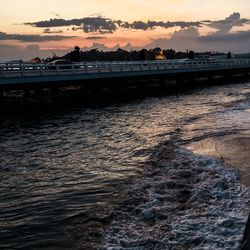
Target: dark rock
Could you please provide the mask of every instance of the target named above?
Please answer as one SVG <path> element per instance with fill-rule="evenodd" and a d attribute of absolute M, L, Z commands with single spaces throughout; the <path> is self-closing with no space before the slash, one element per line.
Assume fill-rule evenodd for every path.
<path fill-rule="evenodd" d="M 248 218 L 248 219 L 244 233 L 244 234 L 241 246 L 241 250 L 249 250 L 250 248 L 250 214 Z"/>

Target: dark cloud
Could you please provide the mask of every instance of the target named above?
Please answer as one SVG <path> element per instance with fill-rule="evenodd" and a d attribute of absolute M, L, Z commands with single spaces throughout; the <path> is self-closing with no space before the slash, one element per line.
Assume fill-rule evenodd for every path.
<path fill-rule="evenodd" d="M 141 21 L 137 21 L 133 22 L 131 25 L 130 23 L 130 28 L 140 30 L 145 30 L 149 29 L 148 23 L 145 23 Z"/>
<path fill-rule="evenodd" d="M 142 47 L 138 47 L 134 46 L 129 43 L 128 43 L 124 46 L 119 45 L 121 44 L 116 44 L 115 46 L 111 47 L 109 47 L 102 43 L 94 42 L 90 47 L 86 46 L 82 48 L 80 48 L 84 51 L 86 51 L 94 49 L 98 49 L 100 51 L 116 51 L 118 49 L 123 49 L 129 51 L 134 50 L 138 50 L 142 49 Z"/>
<path fill-rule="evenodd" d="M 0 32 L 0 40 L 16 40 L 22 42 L 38 42 L 55 41 L 60 41 L 71 38 L 74 38 L 74 36 L 62 36 L 58 35 L 52 36 L 31 35 L 21 34 L 9 34 L 2 32 Z"/>
<path fill-rule="evenodd" d="M 88 40 L 98 40 L 106 38 L 107 37 L 101 36 L 89 36 L 85 38 Z"/>
<path fill-rule="evenodd" d="M 213 21 L 208 22 L 207 25 L 209 27 L 217 29 L 217 33 L 220 34 L 226 34 L 231 31 L 232 28 L 235 27 L 239 27 L 244 25 L 245 24 L 250 23 L 250 20 L 245 18 L 241 18 L 240 13 L 236 12 L 223 20 Z"/>
<path fill-rule="evenodd" d="M 53 53 L 59 56 L 61 56 L 67 53 L 69 51 L 67 50 L 55 50 L 57 49 L 49 50 L 41 50 L 39 46 L 40 45 L 34 44 L 24 47 L 15 46 L 0 44 L 0 61 L 14 60 L 18 60 L 20 59 L 25 60 L 29 60 L 35 57 L 46 58 L 53 55 Z"/>
<path fill-rule="evenodd" d="M 44 29 L 43 33 L 48 34 L 57 34 L 55 33 L 59 34 L 62 34 L 63 32 L 63 30 L 52 30 L 49 28 L 45 28 L 47 29 Z"/>
<path fill-rule="evenodd" d="M 60 16 L 58 13 L 54 12 L 51 13 L 57 17 L 61 17 Z"/>
<path fill-rule="evenodd" d="M 235 12 L 223 20 L 216 21 L 212 21 L 208 22 L 207 26 L 217 29 L 215 30 L 218 30 L 210 34 L 203 36 L 198 36 L 196 37 L 197 41 L 201 42 L 205 42 L 209 43 L 216 42 L 230 43 L 238 41 L 241 42 L 245 42 L 249 40 L 250 38 L 250 30 L 246 31 L 231 32 L 232 28 L 235 27 L 240 27 L 250 23 L 250 20 L 245 18 L 241 18 L 241 17 L 240 13 L 236 12 Z"/>
<path fill-rule="evenodd" d="M 32 22 L 27 23 L 23 23 L 26 25 L 30 25 L 36 27 L 43 28 L 60 27 L 74 25 L 80 26 L 81 24 L 81 22 L 80 21 L 75 24 L 70 24 L 70 22 L 69 20 L 60 19 L 56 18 L 52 19 L 44 21 L 40 21 L 31 23 Z M 72 19 L 74 20 L 71 20 L 71 22 L 74 22 L 72 21 L 77 19 Z"/>
<path fill-rule="evenodd" d="M 195 22 L 187 22 L 181 21 L 173 22 L 167 21 L 169 22 L 160 22 L 152 21 L 148 21 L 148 23 L 147 23 L 149 28 L 160 27 L 166 28 L 177 27 L 185 28 L 193 26 L 194 27 L 200 27 L 202 26 L 202 22 L 197 21 Z"/>
<path fill-rule="evenodd" d="M 241 31 L 233 33 L 221 34 L 216 33 L 205 36 L 201 36 L 197 38 L 198 41 L 207 42 L 233 42 L 238 41 L 243 42 L 250 41 L 250 30 L 246 31 Z"/>
<path fill-rule="evenodd" d="M 215 21 L 211 21 L 207 20 L 202 22 L 204 23 L 206 22 L 208 26 L 216 29 L 216 31 L 212 33 L 205 35 L 200 35 L 199 30 L 197 26 L 191 26 L 180 30 L 173 33 L 171 38 L 166 39 L 162 38 L 156 40 L 152 39 L 152 43 L 148 46 L 158 46 L 171 47 L 180 49 L 182 46 L 182 49 L 187 48 L 197 50 L 195 49 L 210 48 L 210 50 L 217 48 L 223 50 L 227 47 L 233 50 L 233 45 L 237 50 L 242 48 L 236 48 L 241 46 L 244 50 L 248 46 L 250 39 L 250 30 L 246 31 L 242 31 L 234 32 L 231 31 L 233 27 L 239 27 L 245 24 L 249 23 L 250 20 L 241 18 L 239 13 L 236 12 L 231 15 L 223 20 Z M 223 45 L 226 47 L 223 49 Z M 239 42 L 238 46 L 236 43 Z"/>
<path fill-rule="evenodd" d="M 160 47 L 164 49 L 170 48 L 181 51 L 185 51 L 187 49 L 191 49 L 197 51 L 197 42 L 196 40 L 199 36 L 198 28 L 194 27 L 187 27 L 189 28 L 182 29 L 179 31 L 175 31 L 170 38 L 165 38 L 151 39 L 153 41 L 145 47 L 147 48 L 151 48 Z"/>
<path fill-rule="evenodd" d="M 116 22 L 119 27 L 122 28 L 128 29 L 131 28 L 131 24 L 129 22 L 125 22 L 120 20 L 117 20 Z"/>
<path fill-rule="evenodd" d="M 186 22 L 182 21 L 176 22 L 163 22 L 151 21 L 145 22 L 139 21 L 135 21 L 131 23 L 125 21 L 119 20 L 114 20 L 107 18 L 98 16 L 100 17 L 87 17 L 80 19 L 73 19 L 69 20 L 61 19 L 51 19 L 49 20 L 30 23 L 25 23 L 25 25 L 30 25 L 34 27 L 43 28 L 61 27 L 68 26 L 73 26 L 72 30 L 76 31 L 77 30 L 82 30 L 86 33 L 98 33 L 102 34 L 109 33 L 113 33 L 119 28 L 132 29 L 141 30 L 145 30 L 152 29 L 158 27 L 168 28 L 173 27 L 179 27 L 184 28 L 192 26 L 199 27 L 202 25 L 202 22 L 196 21 L 198 22 Z"/>
<path fill-rule="evenodd" d="M 8 45 L 4 44 L 0 44 L 0 62 L 3 62 L 7 60 L 14 59 L 22 59 L 23 54 L 20 48 L 16 46 Z"/>
<path fill-rule="evenodd" d="M 93 46 L 88 47 L 86 46 L 81 49 L 84 51 L 95 49 L 97 49 L 101 51 L 107 51 L 116 50 L 120 47 L 119 44 L 115 45 L 116 46 L 109 48 L 111 47 L 106 46 L 105 44 L 99 43 L 94 42 L 92 45 Z"/>
<path fill-rule="evenodd" d="M 72 26 L 77 26 L 73 28 L 75 29 L 73 30 L 78 30 L 80 26 L 81 28 L 85 33 L 91 33 L 95 32 L 102 33 L 113 33 L 117 28 L 116 22 L 108 18 L 98 17 L 85 17 L 87 18 L 77 19 L 66 20 L 62 19 L 51 19 L 46 21 L 42 21 L 30 23 L 25 23 L 26 25 L 30 25 L 34 27 L 45 28 L 57 27 Z"/>
<path fill-rule="evenodd" d="M 87 33 L 91 33 L 96 32 L 104 34 L 105 33 L 112 33 L 117 30 L 117 27 L 115 22 L 110 19 L 99 17 L 89 17 L 83 19 L 82 27 L 84 32 Z"/>
<path fill-rule="evenodd" d="M 90 35 L 85 39 L 96 41 L 105 38 L 105 33 L 113 33 L 118 29 L 124 29 L 147 30 L 153 29 L 157 27 L 167 28 L 176 27 L 181 27 L 179 31 L 174 32 L 170 38 L 151 39 L 151 43 L 144 47 L 148 48 L 161 47 L 165 49 L 170 48 L 181 50 L 191 49 L 197 51 L 211 50 L 244 52 L 249 51 L 250 30 L 244 31 L 232 32 L 233 27 L 240 27 L 250 23 L 250 20 L 245 18 L 241 18 L 240 14 L 236 12 L 222 20 L 213 21 L 209 20 L 206 20 L 194 22 L 184 22 L 180 21 L 176 22 L 151 21 L 143 22 L 141 21 L 127 22 L 120 20 L 113 20 L 103 17 L 90 17 L 79 19 L 63 20 L 65 19 L 51 19 L 47 21 L 42 21 L 31 23 L 26 23 L 26 25 L 31 25 L 35 27 L 42 28 L 44 33 L 49 34 L 54 33 L 54 35 L 37 35 L 9 34 L 0 32 L 0 41 L 9 40 L 16 40 L 21 42 L 36 43 L 48 41 L 59 41 L 76 37 L 74 36 L 65 36 L 55 33 L 61 33 L 61 27 L 67 26 L 69 30 L 81 30 Z M 107 47 L 105 44 L 93 43 L 92 47 L 85 47 L 86 50 L 98 48 L 101 50 L 107 50 L 121 48 L 120 44 L 112 48 Z M 206 35 L 199 35 L 199 29 L 201 26 L 214 28 L 215 31 Z M 3 46 L 0 55 L 2 55 L 4 48 L 11 53 L 11 48 Z M 134 48 L 130 43 L 123 48 L 130 50 Z M 27 50 L 35 54 L 33 49 L 29 47 Z M 41 51 L 37 50 L 41 55 Z"/>
<path fill-rule="evenodd" d="M 171 48 L 182 51 L 186 49 L 191 49 L 195 51 L 225 51 L 223 52 L 231 51 L 235 53 L 244 52 L 249 52 L 250 30 L 246 31 L 240 31 L 232 33 L 228 32 L 223 34 L 216 32 L 206 35 L 200 35 L 198 28 L 194 27 L 190 27 L 188 28 L 182 29 L 178 31 L 174 32 L 170 38 L 166 38 L 152 39 L 152 42 L 145 47 L 150 48 L 159 47 L 167 49 L 167 48 Z"/>
<path fill-rule="evenodd" d="M 201 27 L 203 23 L 198 21 L 196 22 L 188 22 L 180 21 L 174 22 L 166 21 L 168 22 L 158 21 L 150 21 L 150 20 L 147 22 L 135 21 L 132 23 L 131 24 L 127 23 L 122 23 L 121 27 L 123 27 L 140 30 L 144 30 L 153 29 L 157 27 L 168 28 L 174 27 L 178 27 L 185 28 L 193 26 L 194 27 Z"/>
<path fill-rule="evenodd" d="M 82 30 L 82 27 L 72 27 L 71 31 L 72 30 L 73 31 Z M 68 29 L 66 30 L 71 30 L 69 29 Z"/>
<path fill-rule="evenodd" d="M 193 27 L 189 27 L 189 28 L 182 29 L 178 31 L 175 31 L 173 34 L 171 39 L 176 39 L 176 38 L 185 40 L 186 39 L 193 39 L 193 40 L 197 38 L 195 37 L 199 37 L 199 32 L 197 28 Z"/>

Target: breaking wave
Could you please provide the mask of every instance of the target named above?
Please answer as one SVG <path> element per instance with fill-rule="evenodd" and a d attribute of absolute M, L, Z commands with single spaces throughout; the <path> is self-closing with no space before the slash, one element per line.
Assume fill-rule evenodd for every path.
<path fill-rule="evenodd" d="M 247 217 L 250 194 L 249 190 L 240 183 L 240 177 L 238 171 L 225 165 L 220 160 L 194 154 L 170 141 L 159 146 L 156 154 L 148 161 L 143 174 L 140 178 L 134 178 L 122 186 L 116 198 L 107 205 L 97 207 L 86 214 L 73 220 L 67 231 L 76 242 L 73 249 L 195 249 L 239 249 Z"/>

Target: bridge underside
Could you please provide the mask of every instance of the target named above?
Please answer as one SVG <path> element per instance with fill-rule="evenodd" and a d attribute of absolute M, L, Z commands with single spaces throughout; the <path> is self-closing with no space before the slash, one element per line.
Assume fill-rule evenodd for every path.
<path fill-rule="evenodd" d="M 0 86 L 0 91 L 25 90 L 25 91 L 34 90 L 51 89 L 55 91 L 61 88 L 68 87 L 76 87 L 88 96 L 98 92 L 113 92 L 122 91 L 128 89 L 165 88 L 170 88 L 174 87 L 181 88 L 193 84 L 202 86 L 205 82 L 206 85 L 221 81 L 222 83 L 226 79 L 234 79 L 249 78 L 250 72 L 250 68 L 242 68 L 238 69 L 225 69 L 194 72 L 172 73 L 162 73 L 158 72 L 145 75 L 136 75 L 132 76 L 120 75 L 118 74 L 112 77 L 104 76 L 95 77 L 87 79 L 76 79 L 66 80 L 66 77 L 57 80 L 55 79 L 51 81 L 26 81 L 9 84 L 2 83 Z"/>

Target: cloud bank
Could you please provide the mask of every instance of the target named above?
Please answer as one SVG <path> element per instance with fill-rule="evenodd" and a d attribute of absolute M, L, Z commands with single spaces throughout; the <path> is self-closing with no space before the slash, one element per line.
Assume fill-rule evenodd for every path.
<path fill-rule="evenodd" d="M 35 27 L 41 28 L 64 27 L 73 26 L 73 30 L 77 30 L 82 29 L 86 33 L 92 33 L 97 32 L 102 34 L 107 33 L 114 33 L 118 29 L 122 28 L 126 29 L 145 30 L 153 29 L 157 27 L 168 28 L 175 27 L 179 27 L 184 28 L 192 26 L 199 27 L 203 24 L 199 21 L 191 22 L 180 21 L 174 22 L 166 21 L 168 22 L 159 21 L 161 22 L 155 21 L 150 21 L 146 22 L 138 21 L 134 21 L 130 23 L 125 21 L 119 20 L 113 20 L 109 18 L 99 17 L 84 17 L 86 18 L 68 20 L 62 19 L 56 19 L 58 18 L 42 21 L 25 23 L 25 25 L 29 25 Z"/>
<path fill-rule="evenodd" d="M 65 36 L 57 35 L 53 36 L 43 35 L 45 36 L 40 35 L 36 35 L 18 34 L 8 34 L 4 32 L 0 32 L 0 41 L 3 40 L 16 40 L 22 42 L 40 42 L 57 41 L 62 41 L 66 39 L 76 38 L 74 37 L 76 36 Z"/>
<path fill-rule="evenodd" d="M 41 35 L 19 34 L 10 34 L 0 31 L 0 60 L 3 58 L 29 58 L 36 56 L 46 57 L 52 53 L 52 50 L 41 50 L 37 47 L 29 46 L 25 49 L 20 48 L 18 43 L 14 46 L 9 46 L 7 41 L 12 40 L 22 43 L 22 46 L 32 43 L 39 44 L 44 43 L 42 47 L 46 47 L 46 42 L 58 42 L 54 47 L 66 47 L 58 45 L 63 43 L 66 39 L 81 38 L 83 43 L 78 46 L 84 46 L 84 41 L 89 45 L 89 41 L 93 41 L 93 45 L 83 47 L 84 50 L 93 49 L 97 48 L 101 50 L 114 50 L 118 48 L 122 48 L 128 50 L 135 49 L 160 47 L 164 49 L 170 48 L 181 51 L 185 51 L 187 49 L 191 49 L 195 51 L 230 51 L 235 53 L 242 52 L 249 52 L 250 36 L 250 27 L 247 31 L 247 25 L 250 25 L 250 19 L 245 18 L 241 18 L 240 13 L 236 12 L 221 20 L 208 20 L 189 22 L 180 21 L 176 22 L 150 21 L 145 22 L 139 21 L 128 22 L 120 20 L 114 20 L 103 17 L 89 17 L 78 19 L 73 19 L 67 20 L 59 18 L 42 21 L 26 23 L 25 25 L 29 25 L 33 27 L 42 28 Z M 125 35 L 127 30 L 138 30 L 143 32 L 135 34 L 138 36 L 142 35 L 144 31 L 156 29 L 158 27 L 168 29 L 176 26 L 179 30 L 156 39 L 154 38 L 147 44 L 141 47 L 135 47 L 129 43 L 124 46 L 118 44 L 112 48 L 108 47 L 109 38 L 116 40 L 116 34 L 114 33 L 120 29 Z M 72 36 L 62 35 L 66 31 L 65 27 L 70 30 L 83 30 L 83 35 Z M 210 28 L 209 34 L 201 34 L 201 29 Z M 66 52 L 67 51 L 54 50 L 57 54 Z M 95 42 L 100 41 L 100 43 Z"/>
<path fill-rule="evenodd" d="M 146 22 L 136 20 L 132 22 L 128 22 L 120 20 L 113 20 L 109 18 L 99 16 L 97 17 L 86 17 L 78 19 L 70 19 L 68 20 L 60 18 L 56 18 L 48 20 L 33 22 L 23 23 L 27 25 L 39 28 L 50 28 L 67 27 L 72 26 L 73 30 L 77 30 L 82 29 L 86 33 L 113 33 L 121 28 L 125 29 L 144 30 L 148 30 L 153 29 L 159 27 L 166 28 L 179 27 L 182 29 L 190 27 L 198 27 L 207 26 L 218 30 L 219 33 L 226 33 L 230 31 L 234 27 L 238 26 L 242 26 L 250 23 L 250 19 L 242 18 L 240 17 L 240 13 L 236 12 L 231 15 L 223 20 L 212 21 L 210 20 L 188 22 L 184 21 L 174 21 L 176 22 L 168 21 L 158 21 L 150 20 Z"/>

